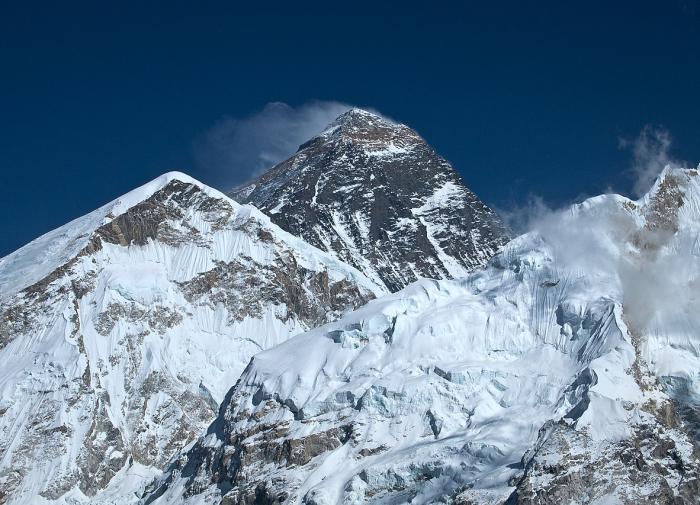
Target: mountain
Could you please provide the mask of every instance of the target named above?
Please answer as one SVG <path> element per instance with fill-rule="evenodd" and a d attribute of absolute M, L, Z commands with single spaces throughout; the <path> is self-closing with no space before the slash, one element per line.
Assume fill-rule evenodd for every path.
<path fill-rule="evenodd" d="M 277 225 L 360 270 L 376 283 L 393 292 L 420 278 L 458 278 L 485 264 L 507 241 L 508 231 L 496 214 L 465 186 L 456 171 L 414 131 L 405 125 L 396 124 L 361 109 L 352 109 L 340 116 L 319 135 L 302 145 L 293 156 L 277 165 L 253 182 L 235 190 L 231 195 L 237 201 L 251 203 L 269 215 Z"/>
<path fill-rule="evenodd" d="M 648 194 L 637 202 L 617 195 L 600 195 L 544 220 L 530 233 L 516 238 L 483 269 L 459 280 L 421 280 L 396 293 L 378 299 L 334 322 L 295 337 L 254 357 L 227 396 L 208 434 L 184 452 L 150 488 L 142 504 L 389 504 L 412 503 L 493 504 L 697 504 L 700 488 L 700 179 L 697 170 L 666 169 Z"/>
<path fill-rule="evenodd" d="M 358 271 L 284 231 L 251 206 L 241 204 L 183 174 L 169 173 L 77 220 L 43 236 L 0 261 L 0 503 L 126 503 L 182 448 L 202 434 L 215 416 L 226 391 L 235 382 L 253 354 L 334 319 L 384 291 Z"/>

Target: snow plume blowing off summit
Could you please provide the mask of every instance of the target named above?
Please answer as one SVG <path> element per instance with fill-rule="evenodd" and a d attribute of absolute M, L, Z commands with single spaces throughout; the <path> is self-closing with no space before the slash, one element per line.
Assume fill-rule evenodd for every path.
<path fill-rule="evenodd" d="M 336 101 L 313 101 L 296 107 L 280 102 L 271 102 L 258 112 L 243 118 L 225 116 L 194 142 L 194 154 L 197 165 L 202 169 L 208 171 L 221 187 L 231 187 L 243 183 L 260 174 L 294 153 L 301 144 L 319 133 L 337 117 L 354 106 Z"/>
<path fill-rule="evenodd" d="M 670 132 L 662 127 L 646 125 L 635 139 L 624 138 L 618 138 L 618 145 L 620 149 L 630 151 L 633 156 L 633 163 L 630 171 L 634 178 L 633 192 L 635 197 L 641 196 L 649 189 L 660 172 L 668 165 L 679 167 L 687 164 L 677 161 L 671 156 L 670 151 L 673 142 Z"/>

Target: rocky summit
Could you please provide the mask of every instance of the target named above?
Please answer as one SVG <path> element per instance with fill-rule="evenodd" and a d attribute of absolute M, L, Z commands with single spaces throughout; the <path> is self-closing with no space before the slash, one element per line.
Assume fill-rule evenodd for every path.
<path fill-rule="evenodd" d="M 508 231 L 496 214 L 465 186 L 461 178 L 447 161 L 441 157 L 413 129 L 360 109 L 351 109 L 339 117 L 320 134 L 301 146 L 296 154 L 274 167 L 254 181 L 233 191 L 230 195 L 237 201 L 251 203 L 270 216 L 277 225 L 356 268 L 392 293 L 421 278 L 457 278 L 485 264 L 507 241 Z"/>

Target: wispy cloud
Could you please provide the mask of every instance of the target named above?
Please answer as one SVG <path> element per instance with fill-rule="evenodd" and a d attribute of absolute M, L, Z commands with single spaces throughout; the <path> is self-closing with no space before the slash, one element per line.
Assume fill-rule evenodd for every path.
<path fill-rule="evenodd" d="M 678 166 L 679 162 L 672 158 L 670 152 L 673 141 L 671 134 L 667 129 L 658 126 L 646 125 L 635 139 L 618 138 L 618 144 L 621 149 L 628 150 L 633 154 L 633 163 L 631 170 L 634 177 L 633 191 L 635 196 L 641 196 L 651 187 L 656 177 L 666 165 Z"/>
<path fill-rule="evenodd" d="M 212 175 L 221 185 L 230 187 L 244 182 L 270 168 L 295 152 L 298 146 L 320 132 L 338 116 L 352 107 L 348 104 L 332 101 L 315 101 L 297 107 L 293 107 L 281 102 L 268 103 L 262 110 L 247 117 L 239 118 L 227 116 L 222 119 L 197 139 L 194 144 L 194 160 L 200 169 Z"/>
<path fill-rule="evenodd" d="M 633 331 L 643 334 L 654 331 L 654 326 L 662 316 L 668 325 L 692 323 L 693 327 L 700 326 L 697 309 L 700 296 L 700 260 L 697 256 L 679 251 L 672 254 L 662 253 L 662 248 L 673 239 L 676 230 L 650 230 L 639 224 L 620 202 L 616 196 L 600 197 L 576 207 L 555 211 L 541 213 L 530 225 L 531 231 L 540 235 L 553 251 L 557 264 L 569 270 L 618 284 L 621 289 L 626 320 Z M 649 241 L 654 247 L 638 247 L 638 241 Z"/>
<path fill-rule="evenodd" d="M 530 231 L 534 223 L 539 221 L 543 217 L 555 211 L 545 202 L 541 196 L 530 193 L 525 201 L 521 203 L 513 202 L 509 207 L 497 208 L 495 210 L 512 232 L 516 235 Z"/>
<path fill-rule="evenodd" d="M 630 153 L 631 161 L 627 171 L 632 180 L 631 197 L 639 197 L 645 194 L 652 186 L 655 180 L 665 167 L 669 165 L 673 167 L 687 166 L 687 164 L 676 159 L 671 153 L 673 142 L 673 138 L 670 132 L 664 127 L 649 125 L 645 125 L 635 137 L 621 137 L 617 139 L 619 148 Z M 522 203 L 513 203 L 507 208 L 498 208 L 498 213 L 515 233 L 525 233 L 547 221 L 554 215 L 565 211 L 578 202 L 583 201 L 591 195 L 581 194 L 564 204 L 560 204 L 555 208 L 543 198 L 536 194 L 530 193 Z M 616 193 L 609 184 L 601 193 L 607 194 Z"/>

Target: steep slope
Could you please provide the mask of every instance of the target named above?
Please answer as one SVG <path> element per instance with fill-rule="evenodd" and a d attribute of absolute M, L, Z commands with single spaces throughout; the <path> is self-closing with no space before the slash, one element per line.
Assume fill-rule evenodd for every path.
<path fill-rule="evenodd" d="M 374 114 L 358 109 L 352 109 L 338 118 L 321 134 L 301 146 L 295 155 L 271 169 L 255 181 L 233 192 L 232 197 L 238 201 L 251 203 L 268 214 L 282 228 L 354 266 L 390 291 L 396 291 L 419 278 L 457 278 L 486 263 L 507 240 L 507 231 L 495 213 L 480 201 L 464 184 L 448 162 L 439 156 L 416 132 L 404 125 L 391 123 Z"/>
<path fill-rule="evenodd" d="M 43 237 L 0 260 L 0 449 L 0 503 L 42 503 L 45 499 L 69 503 L 124 503 L 182 447 L 200 435 L 213 418 L 226 390 L 234 383 L 253 354 L 334 318 L 374 297 L 381 290 L 359 272 L 285 232 L 252 206 L 243 206 L 183 174 L 172 172 Z"/>
<path fill-rule="evenodd" d="M 697 437 L 700 384 L 700 184 L 697 170 L 666 170 L 648 195 L 636 202 L 613 194 L 595 198 L 542 222 L 536 231 L 513 240 L 485 269 L 458 281 L 419 281 L 398 293 L 375 300 L 338 321 L 296 337 L 255 356 L 227 397 L 208 434 L 181 456 L 143 499 L 142 504 L 283 503 L 316 505 L 373 503 L 540 504 L 697 504 L 700 493 L 700 463 Z"/>

